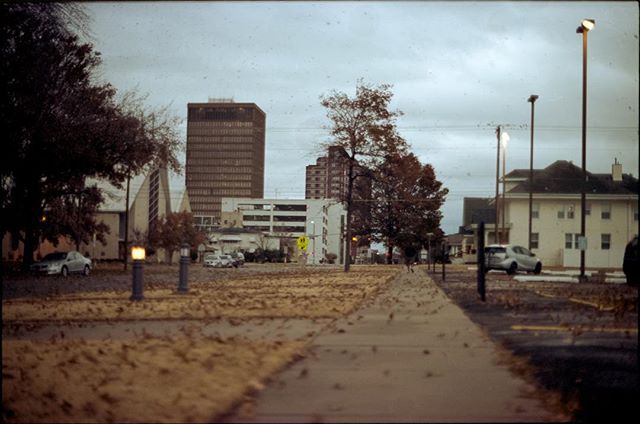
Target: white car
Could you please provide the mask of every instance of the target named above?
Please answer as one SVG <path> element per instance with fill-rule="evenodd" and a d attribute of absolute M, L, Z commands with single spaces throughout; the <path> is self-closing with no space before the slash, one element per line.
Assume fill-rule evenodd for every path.
<path fill-rule="evenodd" d="M 485 273 L 492 269 L 503 270 L 511 275 L 520 270 L 530 272 L 537 274 L 541 273 L 542 265 L 540 259 L 527 249 L 521 246 L 513 245 L 503 245 L 494 244 L 485 247 Z"/>
<path fill-rule="evenodd" d="M 233 267 L 234 263 L 234 259 L 229 255 L 220 255 L 220 258 L 222 262 L 222 266 L 225 267 Z"/>
<path fill-rule="evenodd" d="M 209 254 L 204 257 L 204 261 L 203 265 L 206 267 L 213 267 L 218 268 L 223 266 L 223 263 L 219 255 L 211 254 Z"/>
<path fill-rule="evenodd" d="M 67 252 L 55 252 L 47 254 L 42 260 L 31 265 L 29 270 L 41 274 L 58 274 L 64 277 L 71 273 L 81 273 L 86 276 L 89 276 L 92 264 L 91 259 L 87 258 L 78 252 L 76 251 L 71 251 Z"/>

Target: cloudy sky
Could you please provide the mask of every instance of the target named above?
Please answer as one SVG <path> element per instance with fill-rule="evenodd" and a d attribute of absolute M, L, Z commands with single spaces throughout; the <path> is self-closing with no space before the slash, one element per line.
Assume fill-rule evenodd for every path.
<path fill-rule="evenodd" d="M 392 107 L 405 113 L 399 121 L 400 132 L 423 163 L 432 163 L 438 177 L 450 191 L 444 209 L 443 230 L 455 233 L 462 220 L 462 198 L 495 195 L 496 144 L 495 127 L 500 123 L 510 135 L 506 170 L 529 167 L 530 118 L 531 108 L 526 99 L 533 93 L 541 96 L 535 106 L 535 168 L 542 168 L 561 158 L 581 165 L 582 36 L 575 32 L 582 18 L 595 18 L 596 26 L 589 34 L 587 168 L 593 172 L 609 172 L 615 157 L 623 164 L 624 172 L 638 176 L 639 16 L 637 2 L 401 2 L 179 2 L 87 3 L 91 40 L 104 59 L 99 76 L 121 91 L 135 89 L 148 94 L 149 105 L 171 105 L 174 114 L 184 119 L 182 131 L 186 140 L 186 115 L 188 102 L 205 102 L 210 98 L 232 98 L 238 102 L 254 102 L 267 113 L 265 197 L 304 198 L 305 165 L 315 163 L 320 143 L 328 140 L 327 119 L 318 97 L 336 90 L 353 95 L 359 78 L 371 84 L 392 83 L 394 95 Z M 184 185 L 184 175 L 172 179 L 172 190 Z"/>

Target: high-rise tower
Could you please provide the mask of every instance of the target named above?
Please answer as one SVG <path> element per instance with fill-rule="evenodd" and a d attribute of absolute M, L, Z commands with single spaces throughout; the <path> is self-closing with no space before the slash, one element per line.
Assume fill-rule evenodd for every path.
<path fill-rule="evenodd" d="M 235 103 L 231 100 L 210 100 L 209 103 L 188 103 L 186 175 L 186 185 L 191 207 L 197 226 L 206 231 L 219 225 L 221 213 L 221 197 L 239 197 L 262 198 L 264 193 L 265 131 L 266 115 L 255 103 Z"/>

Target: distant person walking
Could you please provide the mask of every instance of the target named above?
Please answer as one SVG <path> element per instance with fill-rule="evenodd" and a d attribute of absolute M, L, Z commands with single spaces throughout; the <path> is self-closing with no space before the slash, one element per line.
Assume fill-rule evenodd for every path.
<path fill-rule="evenodd" d="M 413 267 L 417 253 L 416 249 L 412 246 L 406 246 L 408 247 L 404 248 L 404 253 L 405 265 L 407 269 L 407 272 L 414 272 Z"/>

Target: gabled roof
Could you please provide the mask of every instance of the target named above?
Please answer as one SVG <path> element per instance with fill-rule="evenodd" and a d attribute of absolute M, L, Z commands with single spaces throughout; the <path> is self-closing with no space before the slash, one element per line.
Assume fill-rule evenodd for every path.
<path fill-rule="evenodd" d="M 571 162 L 562 160 L 558 160 L 542 170 L 534 170 L 532 188 L 534 193 L 581 194 L 581 186 L 583 178 L 582 169 Z M 595 174 L 587 172 L 587 183 L 586 192 L 593 194 L 638 194 L 638 179 L 628 174 L 622 174 L 622 181 L 613 181 L 611 174 Z M 509 193 L 529 193 L 528 170 L 514 170 L 505 176 L 506 180 L 519 180 L 522 171 L 526 171 L 527 178 L 511 189 Z"/>

